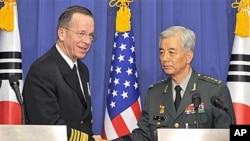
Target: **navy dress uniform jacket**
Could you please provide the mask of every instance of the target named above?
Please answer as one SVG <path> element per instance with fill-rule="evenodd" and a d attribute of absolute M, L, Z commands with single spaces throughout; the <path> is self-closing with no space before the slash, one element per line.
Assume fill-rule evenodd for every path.
<path fill-rule="evenodd" d="M 26 122 L 27 124 L 48 125 L 67 125 L 67 133 L 68 137 L 72 136 L 72 132 L 77 131 L 83 132 L 89 135 L 89 141 L 93 140 L 92 139 L 92 116 L 90 95 L 89 86 L 89 71 L 87 67 L 84 63 L 79 60 L 77 61 L 78 65 L 78 68 L 84 91 L 85 95 L 85 100 L 82 92 L 77 78 L 72 70 L 66 62 L 62 57 L 57 50 L 54 45 L 48 52 L 33 63 L 26 77 L 22 93 L 23 95 Z"/>
<path fill-rule="evenodd" d="M 229 128 L 231 123 L 235 123 L 235 116 L 232 104 L 230 93 L 228 87 L 221 82 L 221 81 L 209 76 L 200 74 L 193 70 L 191 77 L 188 83 L 183 97 L 177 111 L 175 110 L 173 97 L 172 90 L 172 82 L 170 78 L 159 82 L 153 85 L 148 89 L 145 101 L 145 105 L 142 111 L 141 117 L 138 123 L 139 128 L 133 130 L 132 134 L 127 135 L 121 138 L 116 139 L 113 141 L 153 141 L 156 136 L 156 128 L 184 128 L 188 125 L 189 128 L 197 128 L 197 116 L 194 112 L 194 108 L 192 104 L 192 95 L 195 93 L 199 93 L 201 100 L 201 104 L 199 105 L 198 116 L 198 128 Z M 225 104 L 229 109 L 232 116 L 232 120 L 229 115 L 229 114 L 222 110 L 216 107 L 211 104 L 210 100 L 212 96 L 218 96 Z"/>

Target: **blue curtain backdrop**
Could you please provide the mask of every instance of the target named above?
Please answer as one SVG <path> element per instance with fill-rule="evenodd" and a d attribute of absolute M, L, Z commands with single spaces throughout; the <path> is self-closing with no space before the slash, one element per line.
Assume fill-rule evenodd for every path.
<path fill-rule="evenodd" d="M 194 30 L 197 36 L 197 42 L 195 50 L 195 56 L 193 62 L 193 67 L 198 71 L 216 76 L 225 82 L 226 80 L 229 64 L 234 35 L 236 9 L 231 8 L 231 3 L 235 0 L 135 0 L 130 6 L 132 13 L 132 26 L 135 36 L 135 40 L 137 67 L 139 78 L 139 85 L 142 102 L 144 102 L 144 97 L 148 86 L 166 77 L 161 68 L 159 60 L 159 53 L 158 36 L 160 31 L 172 25 L 182 25 Z M 56 40 L 56 26 L 58 17 L 62 10 L 68 6 L 78 4 L 88 7 L 94 13 L 96 26 L 95 31 L 97 39 L 93 44 L 91 49 L 86 58 L 82 60 L 89 66 L 90 73 L 93 109 L 94 127 L 94 133 L 98 135 L 102 133 L 108 83 L 114 34 L 116 13 L 117 8 L 109 7 L 109 0 L 17 0 L 19 19 L 19 27 L 21 40 L 22 58 L 23 63 L 24 79 L 32 62 L 43 54 L 52 47 Z"/>

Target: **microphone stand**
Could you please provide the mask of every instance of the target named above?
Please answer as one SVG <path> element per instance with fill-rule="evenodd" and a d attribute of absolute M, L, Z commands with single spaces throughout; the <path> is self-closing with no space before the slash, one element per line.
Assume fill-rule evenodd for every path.
<path fill-rule="evenodd" d="M 21 97 L 17 97 L 17 99 L 21 108 L 21 111 L 22 115 L 21 116 L 22 120 L 22 124 L 25 124 L 25 118 L 24 111 L 24 107 L 23 102 Z"/>
<path fill-rule="evenodd" d="M 192 101 L 194 108 L 196 118 L 195 122 L 196 121 L 195 125 L 196 123 L 196 128 L 199 128 L 199 119 L 198 112 L 199 106 L 201 103 L 201 98 L 199 94 L 200 93 L 194 93 L 192 97 Z"/>
<path fill-rule="evenodd" d="M 25 124 L 25 122 L 24 109 L 23 102 L 21 94 L 19 87 L 19 82 L 16 76 L 14 75 L 10 75 L 9 78 L 9 83 L 12 88 L 14 91 L 16 95 L 17 100 L 21 108 L 22 115 L 21 116 L 22 120 L 22 124 Z"/>
<path fill-rule="evenodd" d="M 229 108 L 225 106 L 223 101 L 218 97 L 216 96 L 212 96 L 210 100 L 213 105 L 218 108 L 223 110 L 224 111 L 229 115 L 231 120 L 231 124 L 234 125 L 235 123 L 231 113 L 230 114 Z"/>
<path fill-rule="evenodd" d="M 199 128 L 199 119 L 198 112 L 198 108 L 195 108 L 196 120 L 196 128 Z"/>
<path fill-rule="evenodd" d="M 225 110 L 230 117 L 231 119 L 231 125 L 234 125 L 235 124 L 232 116 L 229 110 L 227 109 Z"/>
<path fill-rule="evenodd" d="M 24 111 L 24 107 L 23 103 L 20 103 L 22 115 L 22 123 L 24 126 L 25 122 L 25 118 Z"/>

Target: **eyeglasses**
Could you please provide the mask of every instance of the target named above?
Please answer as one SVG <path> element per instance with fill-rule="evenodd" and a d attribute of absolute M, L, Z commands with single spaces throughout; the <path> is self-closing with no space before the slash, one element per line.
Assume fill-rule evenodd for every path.
<path fill-rule="evenodd" d="M 79 39 L 82 39 L 88 37 L 91 42 L 92 40 L 92 43 L 95 39 L 95 35 L 93 34 L 87 34 L 86 32 L 82 31 L 77 32 L 72 30 L 68 28 L 65 28 L 65 29 L 70 31 L 76 34 Z"/>

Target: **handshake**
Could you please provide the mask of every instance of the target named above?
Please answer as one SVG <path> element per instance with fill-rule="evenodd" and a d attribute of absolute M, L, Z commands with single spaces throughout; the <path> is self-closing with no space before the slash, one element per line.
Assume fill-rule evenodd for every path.
<path fill-rule="evenodd" d="M 93 137 L 95 141 L 108 141 L 110 140 L 102 139 L 103 138 L 99 135 L 95 135 L 91 136 Z"/>

